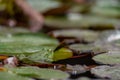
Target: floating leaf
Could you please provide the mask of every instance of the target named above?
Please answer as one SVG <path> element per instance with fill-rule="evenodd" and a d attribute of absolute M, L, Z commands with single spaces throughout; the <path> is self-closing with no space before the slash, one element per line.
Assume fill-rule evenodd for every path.
<path fill-rule="evenodd" d="M 13 55 L 24 53 L 34 53 L 39 51 L 45 47 L 43 46 L 52 46 L 56 47 L 58 43 L 58 42 L 57 40 L 47 36 L 43 34 L 25 33 L 27 34 L 16 34 L 9 37 L 3 36 L 0 37 L 0 54 Z"/>
<path fill-rule="evenodd" d="M 96 5 L 93 5 L 92 9 L 91 7 L 91 12 L 94 14 L 103 16 L 112 17 L 120 17 L 120 5 L 118 0 L 108 0 L 110 1 L 106 0 L 97 0 L 95 4 Z"/>
<path fill-rule="evenodd" d="M 0 26 L 0 35 L 4 34 L 2 35 L 6 34 L 6 35 L 18 33 L 29 33 L 30 31 L 28 29 L 24 28 L 17 27 L 13 28 L 5 26 Z"/>
<path fill-rule="evenodd" d="M 70 48 L 71 49 L 78 52 L 78 54 L 85 53 L 92 53 L 97 54 L 105 52 L 106 52 L 108 51 L 103 48 L 99 46 L 91 44 L 74 44 L 69 46 Z"/>
<path fill-rule="evenodd" d="M 113 25 L 118 24 L 120 20 L 119 19 L 109 18 L 98 16 L 87 15 L 83 16 L 84 15 L 80 15 L 75 17 L 77 18 L 75 19 L 70 19 L 69 15 L 66 19 L 66 17 L 61 18 L 57 17 L 46 17 L 45 23 L 48 27 L 52 28 L 63 29 L 78 28 L 87 29 L 85 28 L 90 29 L 88 28 L 96 29 L 109 29 L 113 28 Z"/>
<path fill-rule="evenodd" d="M 61 36 L 68 37 L 73 37 L 78 39 L 82 39 L 86 41 L 90 42 L 94 41 L 98 38 L 99 34 L 98 32 L 87 30 L 81 30 L 73 29 L 69 29 L 67 30 L 59 30 L 53 31 L 53 36 L 57 37 Z"/>
<path fill-rule="evenodd" d="M 16 75 L 12 73 L 4 72 L 0 72 L 0 80 L 32 80 L 32 79 L 25 77 L 21 77 L 23 76 Z"/>
<path fill-rule="evenodd" d="M 64 59 L 71 58 L 73 55 L 72 51 L 66 48 L 62 48 L 54 52 L 53 59 L 55 61 L 61 60 Z"/>
<path fill-rule="evenodd" d="M 119 3 L 119 1 L 117 0 L 108 0 L 110 1 L 106 0 L 96 0 L 96 6 L 103 7 L 113 7 L 120 6 Z"/>
<path fill-rule="evenodd" d="M 99 15 L 111 17 L 120 17 L 120 10 L 116 9 L 108 8 L 104 8 L 94 7 L 94 10 L 93 8 L 92 13 Z"/>
<path fill-rule="evenodd" d="M 56 61 L 69 58 L 73 56 L 71 55 L 73 55 L 71 50 L 64 48 L 62 48 L 54 52 L 54 49 L 46 48 L 47 49 L 43 49 L 42 51 L 36 53 L 29 56 L 29 59 L 35 61 L 39 61 L 39 62 L 41 61 L 45 61 L 49 62 Z"/>
<path fill-rule="evenodd" d="M 108 78 L 114 80 L 119 80 L 120 78 L 119 74 L 120 76 L 120 67 L 118 66 L 108 66 L 104 65 L 102 66 L 98 66 L 94 68 L 91 69 L 91 73 L 95 74 L 97 77 L 106 78 Z"/>
<path fill-rule="evenodd" d="M 51 9 L 53 9 L 57 8 L 61 6 L 61 3 L 57 2 L 59 1 L 51 0 L 33 0 L 35 1 L 31 0 L 27 0 L 28 3 L 35 9 L 40 12 L 45 12 Z"/>
<path fill-rule="evenodd" d="M 99 63 L 106 64 L 112 64 L 110 65 L 116 64 L 120 64 L 120 56 L 119 51 L 114 51 L 112 52 L 111 50 L 111 52 L 97 55 L 93 57 L 93 61 L 94 60 Z"/>
<path fill-rule="evenodd" d="M 36 67 L 21 67 L 17 68 L 14 68 L 9 70 L 19 75 L 30 77 L 32 77 L 40 79 L 66 79 L 70 76 L 66 73 L 58 70 L 50 69 L 45 69 L 44 67 L 44 69 Z"/>
<path fill-rule="evenodd" d="M 119 50 L 120 44 L 119 46 L 120 42 L 119 43 L 120 36 L 119 32 L 120 33 L 119 31 L 111 30 L 105 30 L 107 31 L 103 31 L 100 35 L 99 39 L 95 42 L 95 45 L 102 46 L 104 49 L 112 51 L 113 50 Z"/>
<path fill-rule="evenodd" d="M 69 65 L 67 65 L 67 72 L 68 72 L 73 75 L 78 75 L 78 74 L 86 72 L 87 70 L 86 66 L 78 65 L 73 65 L 75 66 Z"/>
<path fill-rule="evenodd" d="M 36 53 L 29 56 L 28 57 L 29 59 L 34 61 L 41 62 L 52 62 L 53 61 L 53 57 L 54 51 L 53 53 L 54 47 L 53 49 L 49 48 L 45 48 L 40 51 Z"/>

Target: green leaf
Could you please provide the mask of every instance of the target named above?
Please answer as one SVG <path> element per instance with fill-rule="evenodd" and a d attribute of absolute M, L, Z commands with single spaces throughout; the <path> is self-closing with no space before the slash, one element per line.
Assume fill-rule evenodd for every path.
<path fill-rule="evenodd" d="M 110 7 L 110 8 L 115 7 L 119 7 L 120 9 L 119 1 L 117 0 L 108 0 L 110 1 L 106 0 L 97 0 L 95 6 L 103 8 Z"/>
<path fill-rule="evenodd" d="M 36 67 L 21 67 L 17 68 L 14 68 L 9 70 L 19 75 L 30 77 L 32 77 L 42 79 L 66 79 L 70 76 L 68 74 L 59 70 L 49 69 L 45 69 L 44 67 L 44 69 Z"/>
<path fill-rule="evenodd" d="M 36 53 L 29 56 L 28 58 L 31 60 L 40 62 L 44 61 L 42 62 L 49 62 L 56 61 L 69 58 L 72 57 L 72 51 L 68 49 L 64 48 L 59 49 L 59 50 L 54 52 L 54 47 L 53 49 L 47 48 L 44 49 Z"/>
<path fill-rule="evenodd" d="M 99 32 L 88 30 L 81 30 L 73 29 L 70 29 L 66 30 L 59 30 L 53 31 L 53 35 L 56 37 L 62 36 L 67 37 L 73 37 L 78 39 L 82 39 L 89 42 L 93 42 L 93 41 L 97 40 L 97 39 L 99 36 Z"/>
<path fill-rule="evenodd" d="M 120 9 L 115 8 L 117 9 L 111 8 L 106 8 L 94 7 L 92 11 L 93 14 L 104 16 L 113 17 L 120 17 Z"/>
<path fill-rule="evenodd" d="M 4 72 L 0 72 L 0 80 L 32 80 L 32 79 L 25 77 L 20 76 L 12 73 Z"/>
<path fill-rule="evenodd" d="M 63 60 L 64 59 L 71 58 L 73 55 L 72 51 L 70 49 L 64 48 L 62 48 L 54 52 L 53 59 L 53 61 Z"/>
<path fill-rule="evenodd" d="M 53 57 L 54 51 L 53 53 L 54 48 L 45 48 L 40 51 L 36 53 L 29 56 L 28 55 L 28 59 L 38 62 L 52 62 L 53 61 Z"/>
<path fill-rule="evenodd" d="M 68 17 L 63 17 L 61 18 L 57 17 L 53 17 L 49 16 L 51 17 L 46 17 L 45 22 L 46 25 L 51 28 L 62 29 L 68 29 L 72 28 L 73 30 L 73 28 L 86 29 L 92 28 L 93 29 L 109 29 L 114 28 L 112 27 L 116 24 L 119 24 L 120 20 L 118 19 L 112 18 L 108 18 L 101 16 L 83 15 L 85 16 L 81 15 L 74 15 L 76 16 L 73 15 L 74 18 L 76 17 L 76 19 L 71 19 L 70 19 L 69 15 Z"/>
<path fill-rule="evenodd" d="M 92 52 L 95 54 L 104 53 L 102 52 L 107 52 L 107 50 L 102 47 L 96 45 L 90 44 L 72 44 L 74 45 L 70 45 L 69 48 L 78 52 L 79 52 L 79 54 L 83 53 L 87 53 Z"/>
<path fill-rule="evenodd" d="M 5 35 L 6 36 L 11 34 L 22 33 L 29 33 L 30 31 L 29 30 L 25 28 L 17 27 L 12 28 L 7 26 L 0 26 L 0 36 Z"/>
<path fill-rule="evenodd" d="M 107 53 L 97 55 L 93 57 L 93 61 L 94 60 L 99 63 L 106 64 L 112 64 L 110 65 L 116 64 L 120 64 L 120 56 L 119 51 L 113 52 L 115 51 Z"/>
<path fill-rule="evenodd" d="M 28 3 L 35 9 L 40 12 L 42 12 L 42 13 L 47 11 L 51 9 L 57 8 L 61 6 L 61 3 L 57 2 L 59 1 L 51 0 L 33 0 L 35 1 L 31 0 L 27 0 Z"/>
<path fill-rule="evenodd" d="M 43 49 L 44 49 L 45 46 L 50 47 L 48 46 L 52 46 L 56 47 L 58 45 L 58 41 L 57 40 L 50 37 L 46 35 L 42 34 L 27 33 L 25 35 L 25 33 L 23 34 L 15 34 L 9 37 L 10 36 L 0 36 L 0 54 L 13 55 L 20 54 L 24 53 L 22 54 L 35 53 L 41 51 Z"/>
<path fill-rule="evenodd" d="M 108 66 L 104 65 L 102 66 L 98 66 L 94 68 L 91 69 L 91 73 L 96 75 L 98 77 L 104 78 L 108 78 L 112 80 L 119 80 L 120 78 L 119 74 L 120 76 L 120 67 L 118 66 Z"/>

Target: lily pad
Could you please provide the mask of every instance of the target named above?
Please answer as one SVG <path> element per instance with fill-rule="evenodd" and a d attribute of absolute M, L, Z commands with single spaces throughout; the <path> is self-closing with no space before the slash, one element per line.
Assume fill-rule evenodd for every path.
<path fill-rule="evenodd" d="M 9 37 L 3 36 L 0 37 L 0 54 L 4 54 L 8 55 L 11 54 L 9 55 L 13 54 L 14 55 L 24 53 L 34 53 L 40 51 L 45 47 L 43 46 L 52 46 L 56 47 L 58 45 L 58 41 L 57 40 L 50 37 L 46 35 L 42 34 L 27 33 L 25 35 L 25 33 L 23 34 L 16 34 Z"/>
<path fill-rule="evenodd" d="M 109 0 L 109 3 L 108 0 L 96 0 L 96 6 L 103 7 L 115 7 L 120 6 L 119 3 L 119 1 L 117 0 Z"/>
<path fill-rule="evenodd" d="M 64 59 L 71 58 L 73 55 L 72 51 L 70 49 L 64 48 L 62 48 L 54 52 L 53 59 L 55 61 L 61 60 Z"/>
<path fill-rule="evenodd" d="M 94 29 L 111 29 L 112 27 L 112 30 L 114 25 L 119 23 L 120 20 L 119 19 L 109 18 L 99 16 L 85 15 L 84 16 L 79 14 L 80 15 L 76 14 L 71 15 L 69 17 L 69 15 L 66 17 L 61 17 L 63 18 L 59 17 L 51 17 L 53 16 L 46 17 L 45 22 L 45 23 L 47 26 L 47 27 L 59 29 L 68 29 L 72 28 L 87 29 L 91 28 Z"/>
<path fill-rule="evenodd" d="M 12 73 L 4 72 L 0 72 L 0 80 L 33 80 L 31 78 L 23 77 Z"/>
<path fill-rule="evenodd" d="M 114 80 L 119 80 L 120 78 L 119 74 L 120 76 L 120 67 L 118 66 L 108 66 L 104 65 L 102 66 L 98 66 L 94 68 L 91 69 L 91 73 L 95 74 L 97 77 L 106 78 L 108 78 Z"/>
<path fill-rule="evenodd" d="M 40 51 L 34 54 L 28 56 L 28 60 L 29 59 L 33 61 L 40 62 L 52 62 L 53 60 L 53 56 L 54 52 L 52 51 L 55 49 L 45 48 Z"/>
<path fill-rule="evenodd" d="M 71 74 L 74 75 L 76 75 L 86 72 L 87 70 L 86 66 L 78 65 L 67 65 L 67 70 L 66 71 Z"/>
<path fill-rule="evenodd" d="M 13 28 L 4 26 L 0 26 L 0 37 L 2 35 L 6 36 L 10 36 L 11 34 L 20 33 L 29 33 L 30 31 L 29 30 L 25 28 L 17 27 Z"/>
<path fill-rule="evenodd" d="M 96 15 L 104 16 L 109 17 L 120 17 L 120 5 L 118 0 L 108 0 L 110 1 L 106 0 L 97 0 L 95 4 L 96 5 L 93 5 L 92 9 L 91 7 L 91 12 Z"/>
<path fill-rule="evenodd" d="M 108 51 L 103 48 L 99 46 L 91 44 L 73 44 L 68 47 L 73 50 L 78 52 L 79 54 L 84 53 L 92 53 L 97 54 L 105 52 L 106 52 Z"/>
<path fill-rule="evenodd" d="M 41 79 L 66 79 L 70 76 L 68 74 L 59 70 L 49 69 L 44 69 L 46 68 L 42 69 L 44 68 L 32 67 L 20 67 L 18 68 L 14 68 L 9 70 L 13 72 L 16 74 L 28 77 L 36 78 Z"/>
<path fill-rule="evenodd" d="M 54 49 L 45 49 L 41 51 L 36 53 L 29 56 L 29 59 L 35 61 L 40 62 L 42 61 L 45 62 L 43 61 L 48 62 L 56 61 L 69 58 L 72 57 L 73 54 L 72 51 L 66 48 L 62 48 L 54 52 Z"/>
<path fill-rule="evenodd" d="M 94 60 L 99 63 L 106 64 L 114 65 L 115 64 L 120 64 L 120 56 L 119 51 L 113 51 L 106 53 L 97 55 L 93 57 L 93 61 Z"/>
<path fill-rule="evenodd" d="M 92 13 L 99 15 L 111 17 L 120 17 L 120 9 L 108 8 L 106 8 L 94 7 L 92 11 Z"/>
<path fill-rule="evenodd" d="M 107 31 L 103 31 L 100 36 L 99 38 L 95 43 L 95 44 L 103 47 L 108 50 L 119 50 L 120 46 L 120 41 L 119 43 L 120 39 L 120 31 L 118 30 L 105 30 Z"/>
<path fill-rule="evenodd" d="M 113 41 L 113 44 L 118 47 L 120 47 L 120 39 Z"/>
<path fill-rule="evenodd" d="M 91 42 L 95 41 L 99 36 L 99 32 L 92 31 L 88 30 L 81 30 L 73 29 L 69 29 L 67 30 L 59 30 L 53 31 L 53 36 L 57 37 L 61 36 L 68 37 L 73 37 L 78 39 L 82 39 L 86 41 Z"/>
<path fill-rule="evenodd" d="M 35 9 L 38 11 L 43 13 L 44 12 L 48 11 L 48 10 L 57 8 L 61 6 L 61 3 L 57 1 L 53 0 L 33 0 L 35 1 L 31 0 L 26 0 L 28 3 L 29 4 Z"/>

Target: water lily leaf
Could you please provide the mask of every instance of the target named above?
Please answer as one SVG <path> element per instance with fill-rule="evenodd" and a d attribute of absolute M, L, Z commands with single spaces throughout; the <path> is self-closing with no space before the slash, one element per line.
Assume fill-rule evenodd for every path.
<path fill-rule="evenodd" d="M 112 52 L 111 50 L 111 52 L 103 54 L 100 54 L 93 57 L 93 61 L 94 60 L 99 63 L 106 64 L 112 64 L 110 65 L 116 64 L 120 64 L 120 56 L 119 51 L 114 51 Z"/>
<path fill-rule="evenodd" d="M 30 31 L 29 30 L 25 28 L 17 27 L 13 28 L 5 26 L 0 26 L 0 37 L 3 36 L 10 37 L 14 34 L 19 33 L 30 33 Z"/>
<path fill-rule="evenodd" d="M 53 57 L 54 51 L 53 53 L 54 47 L 53 49 L 49 48 L 45 48 L 40 51 L 36 53 L 29 56 L 28 57 L 30 60 L 40 62 L 52 62 L 53 61 Z"/>
<path fill-rule="evenodd" d="M 18 33 L 29 33 L 30 31 L 29 30 L 25 28 L 17 27 L 13 28 L 5 26 L 0 26 L 0 35 L 3 34 L 11 34 L 15 33 L 13 34 Z"/>
<path fill-rule="evenodd" d="M 55 61 L 61 60 L 64 59 L 71 58 L 73 55 L 72 51 L 66 48 L 62 48 L 54 52 L 53 59 Z"/>
<path fill-rule="evenodd" d="M 95 43 L 96 43 L 96 45 L 99 45 L 102 46 L 108 50 L 112 51 L 112 50 L 119 50 L 120 47 L 120 31 L 119 30 L 106 30 L 106 31 L 104 31 L 101 33 L 100 38 Z M 117 27 L 116 27 L 117 28 Z M 103 45 L 104 45 L 104 46 Z"/>
<path fill-rule="evenodd" d="M 105 16 L 112 17 L 120 17 L 120 6 L 119 1 L 115 0 L 114 1 L 112 0 L 106 1 L 108 0 L 99 0 L 101 1 L 97 0 L 95 4 L 91 9 L 91 11 L 93 14 Z"/>
<path fill-rule="evenodd" d="M 120 47 L 120 39 L 116 40 L 112 42 L 115 46 Z"/>
<path fill-rule="evenodd" d="M 104 65 L 102 66 L 98 66 L 94 68 L 91 69 L 91 73 L 95 74 L 97 77 L 106 78 L 108 78 L 114 80 L 119 80 L 120 78 L 119 74 L 120 76 L 120 67 L 118 66 L 108 66 Z"/>
<path fill-rule="evenodd" d="M 58 45 L 58 41 L 57 40 L 50 37 L 46 35 L 42 34 L 27 33 L 25 35 L 25 33 L 23 34 L 16 34 L 9 37 L 3 36 L 0 37 L 0 54 L 4 54 L 9 55 L 13 54 L 13 55 L 17 54 L 26 53 L 34 53 L 39 51 L 45 47 L 43 46 L 52 46 L 56 47 Z"/>
<path fill-rule="evenodd" d="M 108 0 L 110 1 L 106 0 L 97 0 L 95 4 L 95 6 L 97 6 L 103 8 L 120 8 L 119 1 L 117 0 Z"/>
<path fill-rule="evenodd" d="M 55 79 L 66 79 L 70 76 L 68 74 L 59 70 L 49 69 L 45 69 L 44 67 L 44 69 L 36 67 L 21 67 L 17 68 L 14 68 L 9 70 L 19 75 L 30 77 L 32 77 L 40 79 L 52 79 L 50 78 Z"/>
<path fill-rule="evenodd" d="M 25 77 L 21 77 L 23 76 L 16 75 L 12 73 L 4 72 L 0 72 L 0 80 L 32 80 L 32 79 Z"/>
<path fill-rule="evenodd" d="M 120 17 L 120 8 L 119 10 L 117 9 L 108 8 L 104 8 L 94 7 L 92 11 L 92 13 L 99 15 L 111 17 Z"/>
<path fill-rule="evenodd" d="M 57 8 L 61 6 L 61 3 L 57 2 L 59 1 L 51 0 L 33 0 L 35 1 L 31 0 L 26 0 L 32 7 L 38 11 L 43 13 L 44 12 L 48 11 L 48 10 Z"/>
<path fill-rule="evenodd" d="M 99 46 L 91 44 L 74 44 L 69 46 L 70 48 L 71 49 L 78 52 L 78 54 L 85 53 L 92 53 L 97 54 L 105 52 L 106 52 L 108 51 L 103 48 Z"/>
<path fill-rule="evenodd" d="M 94 41 L 99 37 L 99 33 L 94 31 L 86 30 L 81 30 L 73 29 L 69 29 L 67 30 L 59 30 L 53 31 L 53 36 L 57 37 L 61 36 L 68 37 L 73 37 L 78 39 L 82 39 L 89 42 L 93 42 Z"/>
<path fill-rule="evenodd" d="M 95 16 L 85 15 L 86 16 L 78 15 L 74 15 L 70 17 L 68 17 L 70 16 L 61 18 L 57 17 L 46 17 L 45 23 L 48 27 L 52 28 L 63 29 L 78 28 L 86 29 L 90 28 L 95 29 L 109 29 L 113 28 L 113 25 L 118 24 L 120 20 L 119 19 L 109 18 L 99 16 Z M 74 16 L 74 20 L 73 18 Z"/>
<path fill-rule="evenodd" d="M 78 74 L 86 72 L 87 70 L 86 66 L 78 65 L 67 65 L 67 72 L 73 75 L 78 75 Z"/>
<path fill-rule="evenodd" d="M 36 53 L 29 56 L 29 59 L 35 61 L 40 61 L 38 62 L 42 61 L 45 62 L 43 61 L 48 62 L 56 61 L 69 58 L 72 57 L 72 51 L 66 48 L 62 48 L 54 52 L 54 49 L 52 49 L 48 48 L 47 50 L 47 48 L 41 51 Z"/>

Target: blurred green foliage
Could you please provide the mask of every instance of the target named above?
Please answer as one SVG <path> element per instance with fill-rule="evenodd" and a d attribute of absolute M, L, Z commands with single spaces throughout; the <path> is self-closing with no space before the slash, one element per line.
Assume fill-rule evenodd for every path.
<path fill-rule="evenodd" d="M 0 0 L 0 11 L 4 11 L 10 14 L 11 16 L 14 15 L 14 0 Z"/>

